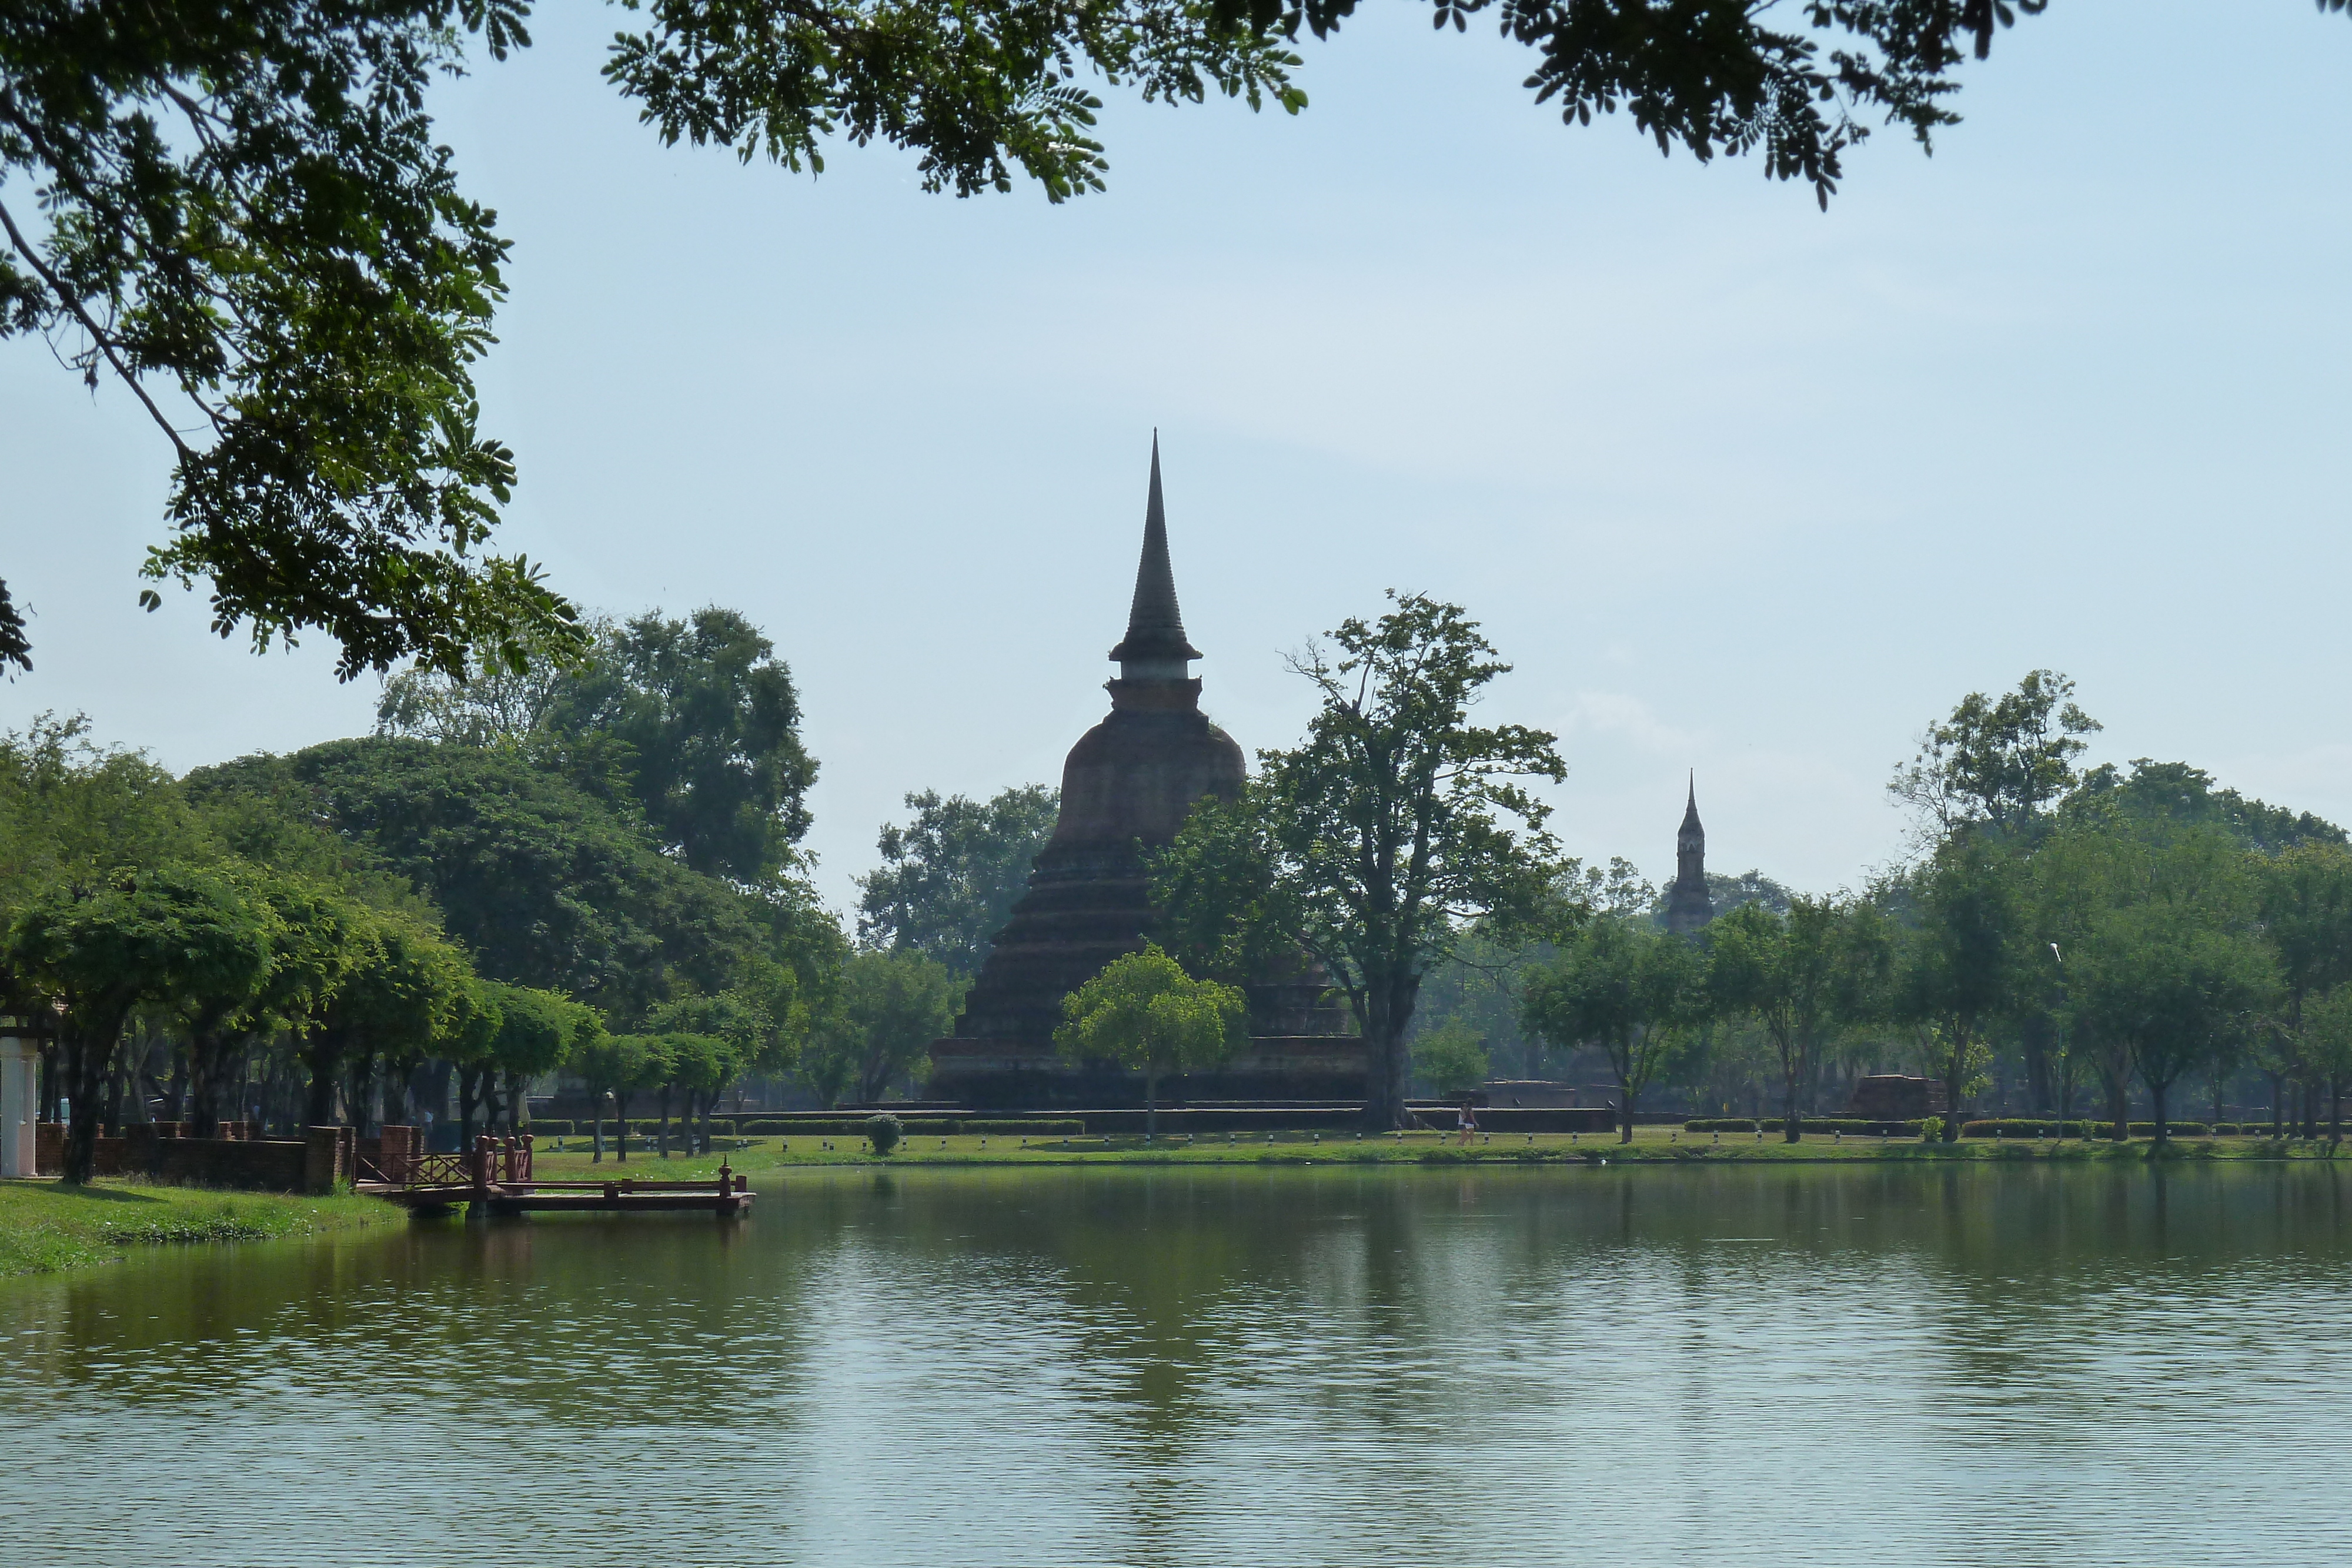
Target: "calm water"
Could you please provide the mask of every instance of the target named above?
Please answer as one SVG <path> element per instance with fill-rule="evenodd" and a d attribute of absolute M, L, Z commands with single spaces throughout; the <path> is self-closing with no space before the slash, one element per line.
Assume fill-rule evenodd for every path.
<path fill-rule="evenodd" d="M 1803 1168 L 1706 1171 L 828 1173 L 773 1184 L 740 1227 L 679 1216 L 435 1226 L 358 1239 L 160 1255 L 80 1278 L 0 1290 L 13 1441 L 0 1473 L 0 1558 L 26 1564 L 444 1563 L 913 1564 L 1555 1563 L 1570 1557 L 1821 1563 L 2178 1564 L 2346 1561 L 2352 1408 L 2352 1181 L 2305 1166 L 2147 1172 Z"/>

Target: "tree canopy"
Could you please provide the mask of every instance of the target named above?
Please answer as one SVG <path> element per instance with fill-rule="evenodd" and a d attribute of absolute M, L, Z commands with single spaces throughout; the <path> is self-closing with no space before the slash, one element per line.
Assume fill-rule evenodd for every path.
<path fill-rule="evenodd" d="M 1104 1061 L 1145 1074 L 1147 1135 L 1156 1135 L 1157 1087 L 1162 1075 L 1223 1061 L 1246 1042 L 1247 1002 L 1239 988 L 1188 976 L 1180 964 L 1153 944 L 1119 956 L 1063 1000 L 1064 1023 L 1055 1030 L 1055 1044 L 1063 1056 L 1080 1061 Z"/>
<path fill-rule="evenodd" d="M 1409 1065 L 1406 1041 L 1423 977 L 1483 922 L 1497 932 L 1557 913 L 1563 862 L 1544 824 L 1549 810 L 1522 781 L 1565 776 L 1550 734 L 1517 725 L 1475 726 L 1469 711 L 1488 684 L 1508 669 L 1462 609 L 1417 594 L 1391 594 L 1392 608 L 1374 623 L 1350 618 L 1331 633 L 1337 657 L 1315 646 L 1291 662 L 1315 689 L 1319 705 L 1300 747 L 1259 753 L 1261 771 L 1235 802 L 1203 801 L 1152 866 L 1153 895 L 1185 950 L 1211 955 L 1207 974 L 1250 971 L 1218 954 L 1265 954 L 1286 943 L 1318 960 L 1349 999 L 1365 1032 L 1369 1055 L 1368 1124 L 1381 1128 L 1401 1124 Z"/>
<path fill-rule="evenodd" d="M 928 790 L 905 796 L 904 804 L 915 816 L 906 826 L 885 825 L 877 842 L 882 864 L 859 879 L 858 936 L 878 946 L 919 951 L 966 978 L 976 975 L 1024 892 L 1035 858 L 1054 831 L 1058 811 L 1058 790 L 1032 785 L 1003 789 L 983 803 Z"/>
<path fill-rule="evenodd" d="M 247 626 L 257 646 L 316 627 L 340 643 L 339 676 L 408 659 L 455 673 L 518 656 L 524 633 L 562 640 L 574 618 L 526 559 L 485 553 L 515 475 L 511 453 L 479 429 L 471 367 L 488 347 L 508 248 L 488 210 L 466 197 L 422 103 L 433 78 L 462 68 L 462 37 L 478 34 L 495 58 L 525 41 L 520 0 L 223 0 L 159 8 L 121 0 L 26 0 L 0 18 L 0 182 L 29 188 L 27 208 L 0 203 L 0 335 L 43 334 L 87 386 L 112 382 L 136 397 L 173 453 L 168 535 L 142 568 L 150 580 L 209 581 L 216 632 Z M 0 662 L 26 663 L 21 623 L 11 614 Z"/>
<path fill-rule="evenodd" d="M 849 954 L 834 980 L 835 988 L 809 1039 L 802 1073 L 829 1105 L 847 1095 L 863 1103 L 879 1100 L 893 1080 L 920 1061 L 929 1046 L 951 1028 L 959 990 L 953 976 L 940 964 L 918 951 L 861 949 Z"/>
<path fill-rule="evenodd" d="M 316 629 L 337 642 L 341 677 L 408 660 L 450 674 L 563 655 L 583 641 L 576 612 L 524 557 L 490 554 L 489 542 L 518 472 L 512 452 L 481 428 L 472 367 L 488 349 L 509 250 L 490 211 L 465 195 L 424 103 L 435 78 L 463 71 L 474 40 L 495 61 L 529 44 L 527 0 L 216 0 L 157 8 L 123 0 L 22 0 L 0 18 L 0 183 L 29 189 L 30 203 L 0 202 L 0 337 L 40 334 L 85 384 L 115 383 L 137 399 L 173 455 L 167 536 L 142 568 L 150 580 L 209 584 L 215 630 L 265 644 Z M 1301 111 L 1301 30 L 1326 38 L 1355 15 L 1357 0 L 1128 0 L 1082 7 L 1036 0 L 867 5 L 847 0 L 621 0 L 630 22 L 614 36 L 603 73 L 665 142 L 689 141 L 815 172 L 832 139 L 912 151 L 925 188 L 967 195 L 1030 181 L 1055 203 L 1105 185 L 1097 85 L 1173 104 L 1219 96 Z M 1803 181 L 1825 206 L 1851 148 L 1888 124 L 1921 143 L 1954 122 L 1958 67 L 2042 0 L 1432 0 L 1434 26 L 1462 32 L 1481 14 L 1533 56 L 1522 88 L 1578 127 L 1621 110 L 1665 153 L 1758 156 L 1769 178 Z M 0 666 L 30 667 L 26 622 L 0 581 Z"/>
<path fill-rule="evenodd" d="M 519 672 L 493 671 L 462 681 L 431 671 L 408 671 L 388 680 L 378 707 L 378 733 L 448 744 L 516 748 L 592 795 L 617 802 L 624 794 L 646 816 L 663 849 L 699 872 L 744 883 L 770 883 L 786 871 L 810 822 L 805 799 L 818 766 L 801 743 L 799 699 L 790 671 L 764 635 L 738 612 L 710 605 L 681 622 L 651 611 L 623 622 L 598 621 L 586 652 Z"/>
<path fill-rule="evenodd" d="M 285 757 L 249 757 L 190 775 L 189 790 L 201 801 L 241 791 L 297 800 L 321 822 L 368 843 L 381 861 L 428 895 L 488 977 L 572 994 L 624 1019 L 633 1019 L 676 991 L 723 992 L 747 961 L 777 946 L 761 902 L 675 862 L 626 814 L 509 751 L 373 737 L 331 742 Z"/>

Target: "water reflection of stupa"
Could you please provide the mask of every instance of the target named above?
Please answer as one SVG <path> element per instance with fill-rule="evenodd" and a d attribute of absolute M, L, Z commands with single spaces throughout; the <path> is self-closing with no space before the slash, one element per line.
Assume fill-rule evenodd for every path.
<path fill-rule="evenodd" d="M 1186 639 L 1172 577 L 1155 438 L 1142 551 L 1125 638 L 1109 653 L 1120 674 L 1108 684 L 1112 711 L 1074 746 L 1066 761 L 1057 825 L 967 999 L 953 1038 L 935 1044 L 928 1093 L 935 1098 L 989 1107 L 1129 1104 L 1141 1100 L 1141 1076 L 1072 1066 L 1058 1060 L 1051 1041 L 1064 998 L 1118 955 L 1140 948 L 1155 923 L 1141 850 L 1167 844 L 1202 798 L 1232 798 L 1240 790 L 1246 767 L 1240 747 L 1199 710 L 1202 684 L 1188 669 L 1202 655 Z M 1252 1045 L 1224 1067 L 1162 1085 L 1166 1100 L 1354 1100 L 1364 1093 L 1364 1052 L 1345 1012 L 1310 976 L 1261 976 L 1250 986 Z"/>

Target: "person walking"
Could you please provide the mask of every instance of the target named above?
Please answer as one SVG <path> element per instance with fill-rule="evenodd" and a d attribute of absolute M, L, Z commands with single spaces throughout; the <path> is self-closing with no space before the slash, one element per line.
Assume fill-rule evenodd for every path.
<path fill-rule="evenodd" d="M 1475 1097 L 1465 1094 L 1459 1106 L 1457 1121 L 1458 1143 L 1468 1145 L 1478 1129 L 1475 1111 Z"/>

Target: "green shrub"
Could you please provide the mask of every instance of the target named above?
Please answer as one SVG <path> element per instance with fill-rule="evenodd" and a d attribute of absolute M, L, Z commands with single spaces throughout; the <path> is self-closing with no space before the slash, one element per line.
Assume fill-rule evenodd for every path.
<path fill-rule="evenodd" d="M 1944 1117 L 1931 1115 L 1922 1119 L 1919 1124 L 1919 1136 L 1924 1143 L 1940 1141 L 1945 1124 Z"/>
<path fill-rule="evenodd" d="M 1685 1124 L 1685 1130 L 1707 1133 L 1738 1132 L 1753 1133 L 1759 1130 L 1759 1124 L 1753 1119 L 1727 1118 L 1690 1120 Z"/>
<path fill-rule="evenodd" d="M 1082 1118 L 1013 1118 L 982 1119 L 910 1115 L 896 1118 L 906 1136 L 1003 1135 L 1057 1136 L 1083 1134 L 1086 1129 Z M 737 1123 L 738 1135 L 751 1137 L 864 1136 L 868 1128 L 868 1118 L 805 1118 L 796 1119 L 745 1118 Z"/>
<path fill-rule="evenodd" d="M 2210 1129 L 2206 1124 L 2192 1122 L 2170 1122 L 2167 1124 L 2169 1136 L 2210 1136 Z M 2137 1137 L 2154 1137 L 2157 1129 L 2154 1122 L 2133 1122 L 2128 1124 L 2131 1134 Z"/>
<path fill-rule="evenodd" d="M 566 1121 L 552 1121 L 541 1119 L 532 1121 L 526 1129 L 536 1138 L 562 1136 L 567 1137 L 574 1134 L 575 1124 Z"/>
<path fill-rule="evenodd" d="M 902 1138 L 902 1126 L 896 1115 L 878 1113 L 866 1119 L 863 1124 L 864 1135 L 868 1138 L 877 1155 L 888 1155 Z"/>

